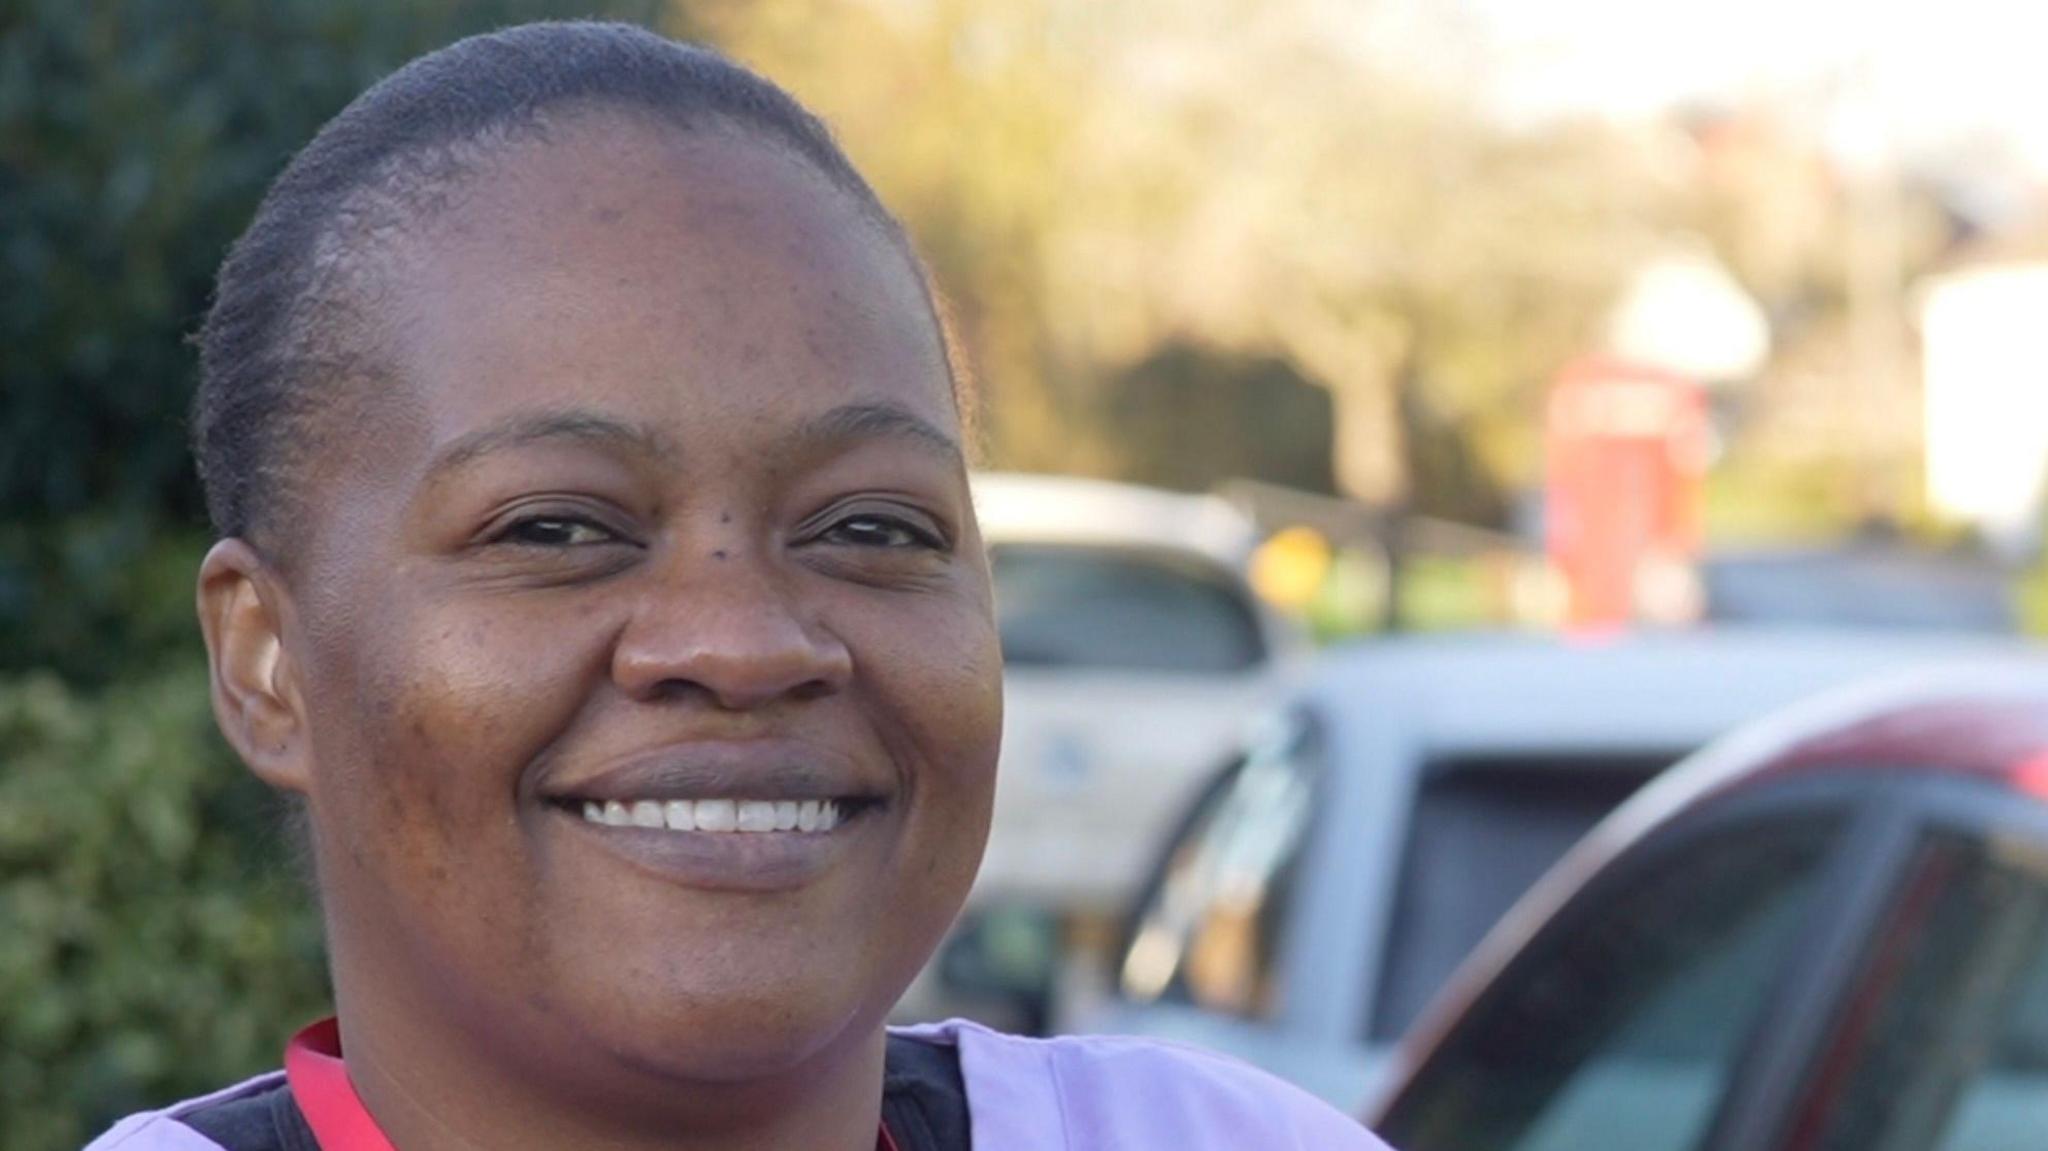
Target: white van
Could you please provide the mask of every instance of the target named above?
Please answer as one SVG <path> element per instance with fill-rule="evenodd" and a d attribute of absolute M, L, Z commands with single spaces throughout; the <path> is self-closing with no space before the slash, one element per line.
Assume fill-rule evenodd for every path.
<path fill-rule="evenodd" d="M 1005 725 L 993 829 L 972 904 L 1024 903 L 1066 914 L 1114 916 L 1133 899 L 1153 851 L 1220 759 L 1240 742 L 1251 720 L 1276 700 L 1282 676 L 1304 644 L 1294 629 L 1265 609 L 1245 581 L 1246 564 L 1258 540 L 1253 522 L 1221 498 L 1066 477 L 984 474 L 973 477 L 977 513 L 991 556 L 1006 669 Z"/>

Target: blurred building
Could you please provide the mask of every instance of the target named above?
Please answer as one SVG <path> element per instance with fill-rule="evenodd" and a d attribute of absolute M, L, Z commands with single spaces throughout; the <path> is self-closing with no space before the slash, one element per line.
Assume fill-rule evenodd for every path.
<path fill-rule="evenodd" d="M 2017 553 L 2039 536 L 2044 478 L 2048 478 L 2048 329 L 2048 262 L 2001 262 L 1974 263 L 1933 278 L 1924 286 L 1920 308 L 1927 497 L 1935 511 L 1975 528 L 1986 538 Z"/>

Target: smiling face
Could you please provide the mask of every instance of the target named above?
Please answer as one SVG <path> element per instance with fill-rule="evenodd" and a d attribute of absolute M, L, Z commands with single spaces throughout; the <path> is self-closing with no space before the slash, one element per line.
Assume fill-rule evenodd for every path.
<path fill-rule="evenodd" d="M 362 419 L 332 422 L 306 473 L 315 496 L 277 613 L 303 729 L 263 772 L 307 794 L 345 1030 L 404 1032 L 424 1043 L 466 1042 L 556 1083 L 633 1074 L 716 1081 L 782 1074 L 874 1037 L 879 1023 L 965 898 L 987 828 L 1000 721 L 999 661 L 988 580 L 957 443 L 961 433 L 937 332 L 907 255 L 845 196 L 784 151 L 716 129 L 685 133 L 591 114 L 510 149 L 465 182 L 458 207 L 420 226 L 386 276 L 375 315 L 391 381 Z"/>

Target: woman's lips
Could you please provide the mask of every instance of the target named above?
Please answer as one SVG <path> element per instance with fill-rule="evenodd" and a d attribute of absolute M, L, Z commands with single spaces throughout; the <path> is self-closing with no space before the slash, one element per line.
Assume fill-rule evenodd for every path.
<path fill-rule="evenodd" d="M 580 848 L 592 848 L 653 877 L 687 887 L 756 892 L 794 889 L 814 881 L 844 861 L 851 848 L 888 825 L 883 817 L 893 806 L 894 775 L 873 761 L 844 755 L 829 744 L 778 738 L 746 740 L 689 739 L 647 747 L 619 757 L 554 761 L 539 776 L 536 797 L 549 816 L 545 824 Z"/>
<path fill-rule="evenodd" d="M 535 790 L 540 798 L 580 810 L 585 802 L 633 804 L 729 800 L 733 802 L 880 801 L 895 789 L 894 774 L 884 765 L 805 742 L 766 739 L 753 741 L 688 740 L 644 749 L 620 757 L 574 764 L 556 760 L 540 773 Z"/>

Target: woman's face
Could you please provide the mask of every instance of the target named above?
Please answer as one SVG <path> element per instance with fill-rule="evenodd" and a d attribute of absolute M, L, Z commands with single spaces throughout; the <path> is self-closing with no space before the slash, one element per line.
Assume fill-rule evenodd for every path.
<path fill-rule="evenodd" d="M 999 661 L 987 574 L 958 445 L 962 435 L 937 335 L 908 259 L 847 197 L 784 151 L 719 130 L 685 135 L 609 116 L 564 124 L 485 167 L 386 264 L 370 316 L 394 380 L 362 414 L 332 422 L 308 466 L 313 495 L 283 631 L 307 715 L 309 804 L 344 1013 L 377 1011 L 452 1026 L 562 1075 L 611 1059 L 664 1074 L 722 1079 L 788 1070 L 838 1044 L 865 1042 L 957 912 L 977 865 L 988 822 L 1000 722 Z"/>

